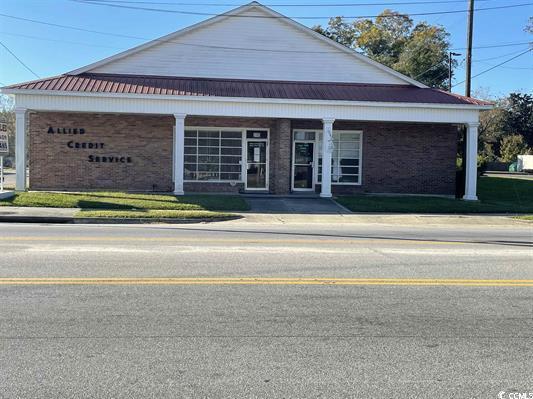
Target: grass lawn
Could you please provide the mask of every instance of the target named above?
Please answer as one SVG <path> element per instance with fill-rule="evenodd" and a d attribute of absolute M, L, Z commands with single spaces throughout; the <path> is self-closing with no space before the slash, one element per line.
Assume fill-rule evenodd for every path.
<path fill-rule="evenodd" d="M 121 218 L 125 219 L 132 218 L 167 218 L 190 219 L 200 219 L 230 218 L 234 215 L 227 213 L 198 210 L 151 210 L 107 210 L 83 210 L 83 209 L 75 214 L 75 217 L 82 218 Z"/>
<path fill-rule="evenodd" d="M 137 211 L 146 215 L 145 211 L 154 210 L 179 211 L 187 211 L 189 216 L 199 212 L 217 212 L 219 218 L 222 211 L 244 211 L 249 209 L 248 205 L 240 196 L 220 195 L 189 195 L 181 196 L 154 194 L 137 194 L 118 192 L 67 193 L 31 192 L 23 192 L 4 200 L 0 200 L 0 206 L 43 207 L 74 208 L 80 208 L 84 210 L 110 210 Z M 161 217 L 171 217 L 169 216 L 157 216 Z"/>
<path fill-rule="evenodd" d="M 394 212 L 417 213 L 533 213 L 533 180 L 500 178 L 494 177 L 480 177 L 478 181 L 478 193 L 479 201 L 474 202 L 436 197 L 410 196 L 373 196 L 369 195 L 341 196 L 336 200 L 342 205 L 355 212 Z"/>

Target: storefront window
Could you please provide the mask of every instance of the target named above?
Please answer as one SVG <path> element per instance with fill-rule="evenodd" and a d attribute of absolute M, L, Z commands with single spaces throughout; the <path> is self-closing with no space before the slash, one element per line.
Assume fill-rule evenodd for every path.
<path fill-rule="evenodd" d="M 331 177 L 332 184 L 360 184 L 360 164 L 361 142 L 361 132 L 353 132 L 333 131 L 333 138 L 332 166 Z M 322 176 L 322 134 L 319 134 L 318 155 L 318 182 L 321 182 Z"/>
<path fill-rule="evenodd" d="M 185 129 L 185 136 L 184 159 L 184 176 L 185 180 L 203 181 L 241 181 L 242 143 L 242 131 L 230 131 L 214 129 Z"/>

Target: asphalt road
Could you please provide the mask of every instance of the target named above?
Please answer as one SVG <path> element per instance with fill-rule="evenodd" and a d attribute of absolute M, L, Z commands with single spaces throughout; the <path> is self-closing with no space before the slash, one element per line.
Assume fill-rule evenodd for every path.
<path fill-rule="evenodd" d="M 251 225 L 228 223 L 201 225 L 161 226 L 0 225 L 0 398 L 466 398 L 497 398 L 499 392 L 533 392 L 533 283 L 519 285 L 516 281 L 533 280 L 533 229 L 531 225 L 493 226 L 458 225 L 450 226 L 423 225 L 413 226 L 375 224 L 323 225 Z M 235 284 L 221 278 L 257 277 L 257 283 Z M 327 279 L 327 284 L 310 284 L 301 278 Z M 268 283 L 275 276 L 286 279 L 278 285 Z M 157 278 L 183 278 L 170 284 Z M 347 285 L 345 278 L 377 280 L 357 280 L 354 285 Z M 71 284 L 57 283 L 57 278 L 71 278 Z M 420 279 L 435 279 L 428 285 L 420 285 Z M 474 287 L 466 282 L 485 280 Z"/>

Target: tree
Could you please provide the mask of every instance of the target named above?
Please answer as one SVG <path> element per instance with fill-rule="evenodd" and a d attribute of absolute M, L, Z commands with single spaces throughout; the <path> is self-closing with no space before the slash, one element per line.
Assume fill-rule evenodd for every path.
<path fill-rule="evenodd" d="M 504 129 L 508 132 L 522 135 L 529 146 L 533 147 L 533 96 L 528 94 L 516 93 L 511 93 L 508 98 L 508 103 L 506 107 L 505 124 Z"/>
<path fill-rule="evenodd" d="M 501 145 L 501 160 L 505 162 L 515 162 L 517 159 L 517 155 L 527 154 L 530 151 L 522 135 L 516 134 L 503 137 Z"/>
<path fill-rule="evenodd" d="M 449 34 L 442 26 L 430 25 L 425 22 L 415 24 L 409 16 L 390 10 L 384 10 L 375 20 L 365 19 L 349 22 L 340 17 L 331 18 L 327 27 L 315 26 L 314 30 L 346 46 L 362 52 L 374 60 L 388 66 L 429 86 L 443 88 L 447 88 L 448 70 L 448 53 L 450 45 L 448 40 Z M 454 60 L 452 67 L 457 64 Z"/>

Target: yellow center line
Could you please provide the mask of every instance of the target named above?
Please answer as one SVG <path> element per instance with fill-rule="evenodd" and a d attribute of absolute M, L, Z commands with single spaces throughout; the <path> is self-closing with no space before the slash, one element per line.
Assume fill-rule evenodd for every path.
<path fill-rule="evenodd" d="M 185 277 L 152 278 L 154 277 L 140 278 L 112 277 L 79 278 L 67 277 L 33 278 L 0 278 L 0 285 L 356 285 L 363 286 L 367 285 L 426 286 L 468 286 L 533 287 L 533 280 L 521 279 L 449 279 L 427 278 L 301 278 L 279 277 Z"/>

